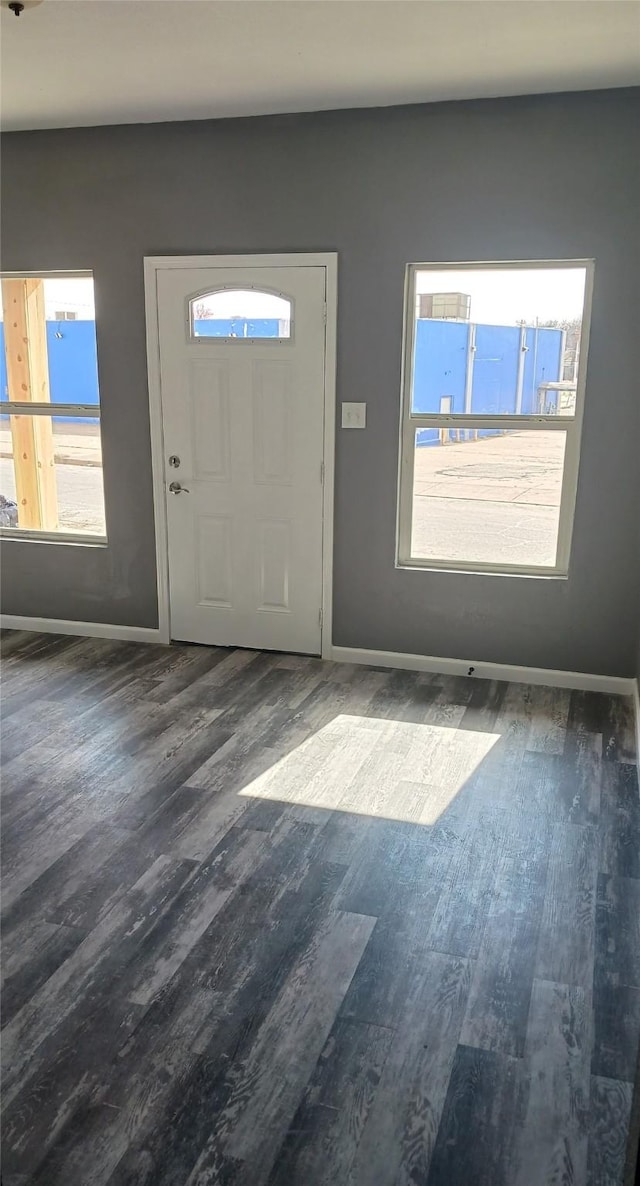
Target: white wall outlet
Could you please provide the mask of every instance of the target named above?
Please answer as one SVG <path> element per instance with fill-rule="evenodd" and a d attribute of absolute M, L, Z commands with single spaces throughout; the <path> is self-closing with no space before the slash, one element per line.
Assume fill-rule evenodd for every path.
<path fill-rule="evenodd" d="M 341 424 L 342 428 L 357 428 L 364 429 L 366 426 L 366 403 L 362 402 L 343 402 L 341 406 L 342 412 Z"/>

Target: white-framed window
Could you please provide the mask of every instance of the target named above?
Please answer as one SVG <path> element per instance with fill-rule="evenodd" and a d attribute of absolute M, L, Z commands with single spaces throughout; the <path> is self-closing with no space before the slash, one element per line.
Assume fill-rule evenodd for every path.
<path fill-rule="evenodd" d="M 406 275 L 396 564 L 403 567 L 566 577 L 568 573 L 579 462 L 588 335 L 594 260 L 565 260 L 408 265 Z"/>
<path fill-rule="evenodd" d="M 11 538 L 105 544 L 106 534 L 95 323 L 93 276 L 86 272 L 52 273 L 1 273 L 2 313 L 0 356 L 0 535 Z"/>

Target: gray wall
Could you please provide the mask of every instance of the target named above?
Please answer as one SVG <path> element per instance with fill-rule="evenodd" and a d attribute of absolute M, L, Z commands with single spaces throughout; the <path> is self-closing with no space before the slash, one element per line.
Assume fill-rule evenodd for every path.
<path fill-rule="evenodd" d="M 634 673 L 640 558 L 633 545 L 640 487 L 637 362 L 639 277 L 637 121 L 640 91 L 617 91 L 257 119 L 20 133 L 3 138 L 2 264 L 5 269 L 94 269 L 109 541 L 108 550 L 9 541 L 2 544 L 3 608 L 8 613 L 155 626 L 157 619 L 146 375 L 142 259 L 145 254 L 336 250 L 340 253 L 338 398 L 368 401 L 367 431 L 337 433 L 334 640 L 337 644 L 625 675 Z M 582 460 L 569 581 L 394 570 L 394 550 L 403 280 L 406 262 L 581 257 L 597 259 Z"/>

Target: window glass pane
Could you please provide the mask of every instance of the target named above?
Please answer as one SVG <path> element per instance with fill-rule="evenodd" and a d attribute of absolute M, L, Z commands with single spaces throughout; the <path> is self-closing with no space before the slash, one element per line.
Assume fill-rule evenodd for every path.
<path fill-rule="evenodd" d="M 560 503 L 566 438 L 564 431 L 506 431 L 471 428 L 457 429 L 426 429 L 416 432 L 411 553 L 414 559 L 442 561 L 457 565 L 485 563 L 497 565 L 554 566 L 556 562 Z"/>
<path fill-rule="evenodd" d="M 286 298 L 273 293 L 255 290 L 226 289 L 199 296 L 189 303 L 190 329 L 193 337 L 214 337 L 244 339 L 287 339 L 291 336 L 292 302 Z"/>
<path fill-rule="evenodd" d="M 90 276 L 64 278 L 2 277 L 2 323 L 0 327 L 0 400 L 66 403 L 99 404 L 93 280 Z M 28 323 L 29 336 L 33 344 L 32 357 L 28 359 L 17 343 L 24 320 Z M 44 371 L 44 385 L 40 373 Z"/>
<path fill-rule="evenodd" d="M 412 413 L 449 413 L 477 415 L 526 414 L 574 415 L 586 279 L 586 269 L 581 266 L 552 267 L 419 269 L 415 274 L 414 310 L 415 332 L 411 401 Z"/>
<path fill-rule="evenodd" d="M 9 402 L 52 404 L 52 413 L 58 404 L 99 406 L 93 278 L 89 276 L 47 277 L 1 277 L 3 314 L 0 326 L 0 409 Z M 0 526 L 38 532 L 72 532 L 105 536 L 105 516 L 99 418 L 90 414 L 82 417 L 18 415 L 0 415 Z"/>
<path fill-rule="evenodd" d="M 100 428 L 98 420 L 26 415 L 16 416 L 1 415 L 0 420 L 0 526 L 4 527 L 106 536 Z M 17 473 L 14 459 L 17 455 L 22 459 Z"/>

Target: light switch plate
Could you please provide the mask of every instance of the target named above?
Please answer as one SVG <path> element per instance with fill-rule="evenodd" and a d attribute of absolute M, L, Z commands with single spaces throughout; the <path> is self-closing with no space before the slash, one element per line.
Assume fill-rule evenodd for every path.
<path fill-rule="evenodd" d="M 362 402 L 343 402 L 341 406 L 342 410 L 342 415 L 341 424 L 342 428 L 357 428 L 364 429 L 366 426 L 366 403 Z"/>

